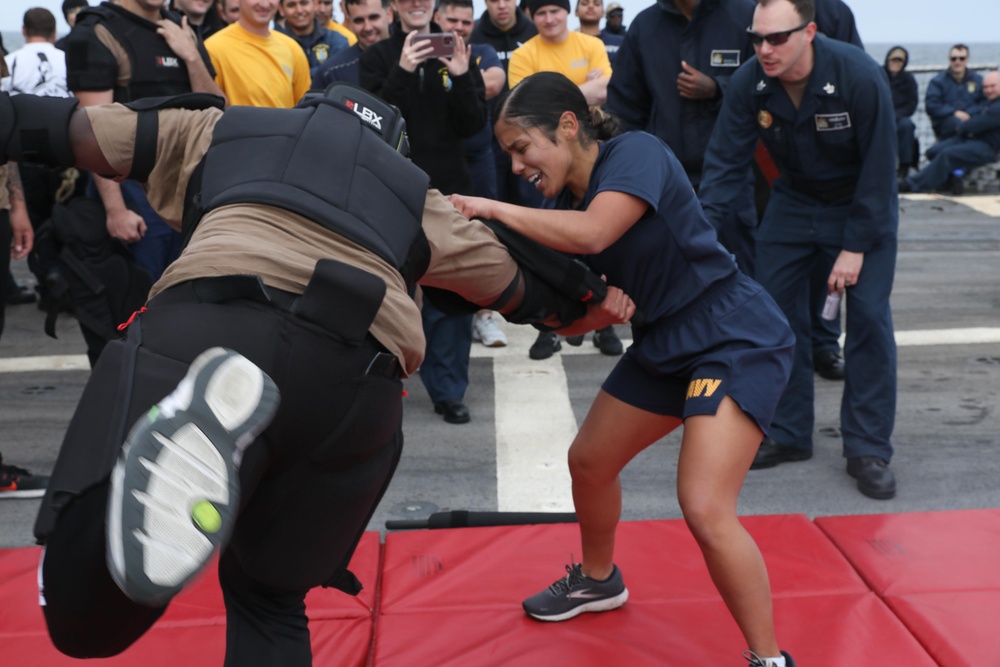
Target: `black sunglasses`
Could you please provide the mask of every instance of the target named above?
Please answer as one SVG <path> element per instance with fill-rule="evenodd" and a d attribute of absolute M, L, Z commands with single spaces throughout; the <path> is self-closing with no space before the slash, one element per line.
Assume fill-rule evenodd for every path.
<path fill-rule="evenodd" d="M 775 32 L 766 35 L 762 35 L 753 31 L 751 27 L 746 29 L 754 46 L 761 46 L 765 40 L 773 46 L 779 46 L 785 44 L 793 33 L 804 30 L 811 22 L 805 22 L 799 26 L 790 30 Z"/>
<path fill-rule="evenodd" d="M 950 60 L 954 62 L 959 61 L 964 61 L 966 60 L 968 56 L 952 56 L 951 55 Z"/>

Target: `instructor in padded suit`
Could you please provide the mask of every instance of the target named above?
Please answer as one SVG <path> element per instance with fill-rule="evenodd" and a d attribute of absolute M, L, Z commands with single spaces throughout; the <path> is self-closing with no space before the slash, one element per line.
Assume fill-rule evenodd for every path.
<path fill-rule="evenodd" d="M 355 594 L 361 585 L 345 567 L 395 469 L 401 450 L 401 379 L 418 369 L 424 349 L 420 315 L 408 292 L 415 282 L 456 292 L 477 306 L 500 310 L 510 321 L 561 324 L 581 317 L 595 328 L 627 320 L 635 306 L 614 287 L 599 307 L 568 301 L 518 265 L 486 226 L 462 217 L 439 192 L 427 189 L 427 176 L 395 151 L 402 135 L 395 109 L 353 88 L 344 105 L 320 98 L 291 109 L 212 106 L 216 98 L 196 95 L 75 110 L 75 101 L 0 95 L 0 161 L 25 159 L 78 166 L 110 177 L 130 177 L 146 184 L 151 202 L 164 218 L 190 235 L 188 245 L 153 288 L 146 308 L 131 320 L 126 340 L 109 343 L 92 374 L 65 438 L 35 531 L 46 547 L 40 570 L 44 614 L 56 648 L 75 657 L 111 656 L 125 650 L 157 620 L 169 602 L 220 550 L 219 575 L 227 613 L 226 666 L 309 666 L 311 654 L 304 599 L 310 588 L 327 585 Z M 201 108 L 166 108 L 180 103 Z"/>

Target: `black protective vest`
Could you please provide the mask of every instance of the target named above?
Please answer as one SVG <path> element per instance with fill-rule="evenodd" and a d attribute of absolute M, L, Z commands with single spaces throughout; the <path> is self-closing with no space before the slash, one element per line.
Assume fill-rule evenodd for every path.
<path fill-rule="evenodd" d="M 202 213 L 229 204 L 263 204 L 295 212 L 375 253 L 399 270 L 408 283 L 413 283 L 425 272 L 431 251 L 421 225 L 429 179 L 425 173 L 390 147 L 347 109 L 332 102 L 293 110 L 231 106 L 214 127 L 213 140 L 203 162 L 198 206 Z"/>
<path fill-rule="evenodd" d="M 132 74 L 126 87 L 114 86 L 114 101 L 124 103 L 149 97 L 171 96 L 192 91 L 187 66 L 170 48 L 164 38 L 157 34 L 158 25 L 128 11 L 106 2 L 97 7 L 86 9 L 78 16 L 78 24 L 85 25 L 103 24 L 128 54 Z M 179 23 L 178 15 L 172 12 L 163 12 L 164 17 Z M 79 83 L 86 84 L 84 72 Z"/>

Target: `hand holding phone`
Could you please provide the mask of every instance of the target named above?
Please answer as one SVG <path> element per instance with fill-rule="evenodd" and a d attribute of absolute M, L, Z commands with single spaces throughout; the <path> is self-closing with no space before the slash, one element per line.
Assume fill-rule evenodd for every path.
<path fill-rule="evenodd" d="M 453 57 L 455 46 L 455 35 L 452 33 L 423 33 L 414 35 L 412 39 L 413 45 L 422 47 L 427 45 L 423 42 L 430 42 L 431 50 L 426 56 L 430 58 Z"/>

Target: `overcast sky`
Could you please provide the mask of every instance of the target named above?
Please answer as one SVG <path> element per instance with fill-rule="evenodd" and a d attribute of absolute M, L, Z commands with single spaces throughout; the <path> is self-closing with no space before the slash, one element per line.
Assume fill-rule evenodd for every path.
<path fill-rule="evenodd" d="M 848 0 L 854 13 L 863 39 L 867 42 L 880 43 L 953 42 L 1000 42 L 1000 0 L 955 0 L 956 11 L 947 10 L 947 4 L 937 0 Z M 58 18 L 60 35 L 67 30 L 60 11 L 61 0 L 0 0 L 0 31 L 20 31 L 24 10 L 38 6 L 49 8 Z M 630 23 L 637 13 L 652 3 L 648 0 L 618 0 L 624 7 L 626 24 Z M 484 0 L 475 0 L 477 17 L 484 8 Z M 570 24 L 575 28 L 576 22 L 571 16 Z"/>

